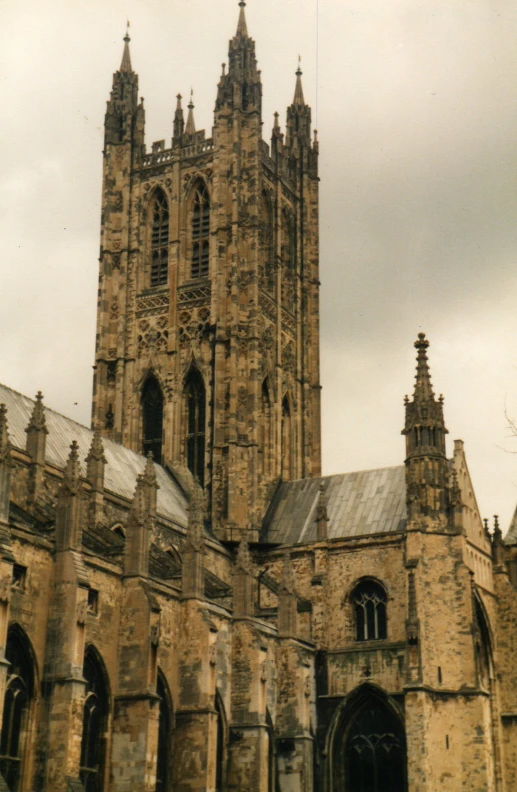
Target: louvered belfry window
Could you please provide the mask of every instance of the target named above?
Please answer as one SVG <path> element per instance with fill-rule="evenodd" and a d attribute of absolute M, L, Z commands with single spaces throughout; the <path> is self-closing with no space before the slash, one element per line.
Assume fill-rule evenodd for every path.
<path fill-rule="evenodd" d="M 206 186 L 201 182 L 195 192 L 192 210 L 192 251 L 191 276 L 193 279 L 209 277 L 209 245 L 210 223 L 210 207 L 209 198 Z"/>
<path fill-rule="evenodd" d="M 152 216 L 151 259 L 151 274 L 150 283 L 151 287 L 155 287 L 166 284 L 168 279 L 168 258 L 169 236 L 169 213 L 167 199 L 161 190 L 156 193 L 154 201 Z"/>
<path fill-rule="evenodd" d="M 31 661 L 22 641 L 15 632 L 9 631 L 5 653 L 6 659 L 9 664 L 5 694 L 0 745 L 0 771 L 8 787 L 11 792 L 19 792 L 22 777 L 24 757 L 29 729 L 29 723 L 30 701 L 33 694 L 33 673 Z"/>
<path fill-rule="evenodd" d="M 198 480 L 201 486 L 204 486 L 205 450 L 206 395 L 202 378 L 198 371 L 192 371 L 187 380 L 185 389 L 187 430 L 186 435 L 186 452 L 188 468 Z"/>

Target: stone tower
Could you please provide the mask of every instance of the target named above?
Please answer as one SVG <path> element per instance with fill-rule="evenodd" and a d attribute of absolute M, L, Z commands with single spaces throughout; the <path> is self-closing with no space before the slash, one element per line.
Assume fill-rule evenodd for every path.
<path fill-rule="evenodd" d="M 138 78 L 132 68 L 127 34 L 121 66 L 115 74 L 106 112 L 99 293 L 92 423 L 101 433 L 137 451 L 146 453 L 178 472 L 187 467 L 208 492 L 213 530 L 221 540 L 237 541 L 245 528 L 255 540 L 269 498 L 277 481 L 317 476 L 320 472 L 319 301 L 318 228 L 318 144 L 311 137 L 311 112 L 304 100 L 300 68 L 297 72 L 294 99 L 287 111 L 286 135 L 281 132 L 276 113 L 270 147 L 262 140 L 261 79 L 241 0 L 237 31 L 229 46 L 229 63 L 218 83 L 212 138 L 195 128 L 192 96 L 185 122 L 180 95 L 174 115 L 171 146 L 159 140 L 145 153 L 143 100 L 138 101 Z"/>

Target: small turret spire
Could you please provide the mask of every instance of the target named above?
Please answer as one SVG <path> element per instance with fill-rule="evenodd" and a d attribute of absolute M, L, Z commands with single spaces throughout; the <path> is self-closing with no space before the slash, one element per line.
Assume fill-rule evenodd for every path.
<path fill-rule="evenodd" d="M 240 0 L 239 4 L 240 10 L 238 23 L 237 30 L 237 36 L 248 37 L 248 33 L 245 12 L 246 3 L 244 0 Z"/>
<path fill-rule="evenodd" d="M 183 110 L 181 101 L 183 96 L 179 93 L 177 96 L 177 104 L 174 117 L 173 128 L 173 141 L 180 141 L 184 133 L 185 125 Z"/>
<path fill-rule="evenodd" d="M 122 60 L 120 68 L 120 72 L 131 72 L 132 70 L 130 54 L 129 46 L 130 40 L 129 31 L 130 23 L 128 19 L 127 24 L 126 34 L 124 37 L 124 47 Z"/>
<path fill-rule="evenodd" d="M 303 73 L 301 69 L 301 55 L 299 58 L 298 67 L 296 73 L 296 84 L 294 97 L 293 102 L 294 105 L 305 105 L 302 82 L 301 78 Z"/>
<path fill-rule="evenodd" d="M 424 333 L 419 333 L 418 338 L 414 345 L 418 352 L 417 359 L 417 371 L 415 381 L 414 400 L 424 400 L 433 399 L 434 395 L 431 383 L 430 373 L 427 355 L 427 349 L 429 346 L 429 342 L 426 338 Z"/>
<path fill-rule="evenodd" d="M 190 101 L 188 107 L 189 111 L 188 115 L 187 122 L 185 129 L 185 135 L 194 135 L 196 131 L 194 116 L 193 109 L 194 111 L 193 94 L 193 90 L 191 89 Z"/>

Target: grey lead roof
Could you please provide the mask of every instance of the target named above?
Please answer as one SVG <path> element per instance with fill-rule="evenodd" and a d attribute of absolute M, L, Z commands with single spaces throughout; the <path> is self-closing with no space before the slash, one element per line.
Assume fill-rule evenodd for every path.
<path fill-rule="evenodd" d="M 323 483 L 329 520 L 327 528 L 329 539 L 398 532 L 404 530 L 406 518 L 405 466 L 394 467 L 348 473 L 321 478 L 300 480 L 281 484 L 274 498 L 265 520 L 262 540 L 274 544 L 292 544 L 316 541 L 317 533 L 315 521 L 321 483 Z"/>
<path fill-rule="evenodd" d="M 45 406 L 45 416 L 48 433 L 46 445 L 46 462 L 61 469 L 65 467 L 72 441 L 77 440 L 79 452 L 84 474 L 85 470 L 84 460 L 88 454 L 94 431 L 50 409 Z M 144 472 L 146 461 L 144 457 L 110 440 L 103 438 L 104 449 L 107 462 L 105 470 L 105 490 L 123 497 L 132 500 L 138 475 Z M 26 448 L 26 435 L 25 431 L 34 407 L 34 401 L 23 395 L 0 384 L 0 403 L 4 403 L 7 409 L 8 430 L 11 444 L 21 450 Z M 157 511 L 161 516 L 182 527 L 187 527 L 186 500 L 179 487 L 161 466 L 155 465 L 158 484 Z"/>

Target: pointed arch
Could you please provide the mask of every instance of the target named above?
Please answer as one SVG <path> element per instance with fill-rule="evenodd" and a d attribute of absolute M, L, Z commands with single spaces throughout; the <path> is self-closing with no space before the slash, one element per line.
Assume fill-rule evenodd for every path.
<path fill-rule="evenodd" d="M 331 746 L 331 789 L 335 792 L 343 790 L 347 792 L 384 792 L 392 789 L 401 792 L 407 791 L 407 757 L 404 724 L 402 715 L 398 708 L 382 690 L 373 684 L 364 684 L 351 693 L 339 708 L 334 717 L 329 734 Z"/>
<path fill-rule="evenodd" d="M 143 384 L 141 392 L 142 434 L 142 453 L 146 456 L 151 452 L 154 460 L 157 464 L 162 464 L 163 434 L 164 400 L 162 390 L 158 381 L 154 374 L 148 374 Z"/>
<path fill-rule="evenodd" d="M 185 456 L 187 465 L 193 476 L 197 477 L 200 485 L 204 487 L 205 472 L 206 426 L 206 390 L 202 376 L 197 368 L 192 367 L 186 377 L 184 388 L 184 419 L 183 424 L 185 428 Z"/>
<path fill-rule="evenodd" d="M 289 397 L 285 394 L 282 401 L 281 410 L 281 450 L 282 480 L 287 481 L 292 480 L 294 476 L 293 463 L 293 427 L 292 412 Z"/>
<path fill-rule="evenodd" d="M 474 619 L 475 653 L 476 665 L 478 680 L 478 685 L 488 691 L 490 691 L 494 675 L 493 652 L 493 646 L 490 628 L 488 618 L 484 604 L 478 592 L 474 591 L 473 601 Z"/>
<path fill-rule="evenodd" d="M 221 696 L 218 690 L 216 690 L 215 699 L 215 708 L 217 719 L 216 740 L 216 744 L 215 748 L 216 752 L 216 779 L 215 792 L 225 792 L 227 787 L 227 756 L 228 734 L 228 724 L 224 704 Z"/>
<path fill-rule="evenodd" d="M 168 280 L 169 240 L 169 204 L 166 195 L 161 187 L 157 187 L 154 191 L 150 203 L 149 212 L 150 234 L 150 274 L 149 287 L 155 287 L 166 285 Z"/>
<path fill-rule="evenodd" d="M 24 630 L 17 623 L 9 626 L 5 654 L 8 665 L 0 741 L 0 772 L 11 792 L 18 792 L 22 787 L 24 776 L 27 770 L 30 750 L 32 720 L 36 690 L 36 665 L 34 652 L 30 641 Z"/>
<path fill-rule="evenodd" d="M 209 276 L 209 252 L 210 230 L 210 199 L 207 185 L 203 179 L 198 178 L 192 189 L 190 204 L 191 208 L 190 216 L 191 220 L 190 236 L 191 240 L 191 266 L 190 277 L 194 279 L 205 278 Z"/>
<path fill-rule="evenodd" d="M 174 712 L 172 698 L 168 684 L 165 676 L 161 669 L 158 669 L 156 691 L 160 699 L 158 735 L 157 767 L 156 772 L 156 792 L 164 792 L 169 789 L 172 776 L 172 743 L 174 723 Z"/>
<path fill-rule="evenodd" d="M 388 621 L 387 602 L 388 598 L 385 586 L 377 579 L 370 577 L 364 577 L 354 583 L 348 599 L 352 609 L 352 619 L 354 626 L 354 637 L 357 642 L 377 640 L 385 640 L 387 636 L 387 625 Z"/>
<path fill-rule="evenodd" d="M 80 766 L 80 779 L 86 792 L 103 792 L 106 756 L 106 736 L 110 707 L 110 693 L 108 677 L 104 663 L 99 653 L 91 643 L 85 650 L 83 668 L 83 676 L 86 682 L 83 710 L 83 727 L 81 743 Z"/>

